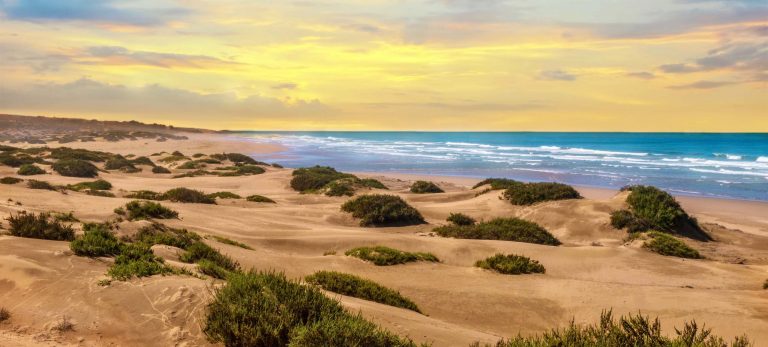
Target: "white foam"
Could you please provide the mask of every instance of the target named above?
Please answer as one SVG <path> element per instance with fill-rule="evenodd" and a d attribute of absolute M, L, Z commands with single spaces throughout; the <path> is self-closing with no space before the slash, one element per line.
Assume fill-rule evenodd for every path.
<path fill-rule="evenodd" d="M 761 156 L 756 159 L 756 162 L 768 162 L 768 157 L 764 156 Z"/>

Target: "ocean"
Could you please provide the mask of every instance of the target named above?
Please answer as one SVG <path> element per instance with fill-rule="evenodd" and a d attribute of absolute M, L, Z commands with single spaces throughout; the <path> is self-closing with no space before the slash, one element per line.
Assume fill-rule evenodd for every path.
<path fill-rule="evenodd" d="M 528 132 L 263 132 L 251 131 L 232 134 L 244 140 L 277 143 L 286 147 L 287 151 L 265 155 L 251 154 L 255 159 L 277 162 L 287 167 L 326 165 L 345 171 L 368 171 L 460 176 L 481 178 L 502 177 L 526 181 L 553 181 L 576 185 L 616 189 L 629 184 L 645 184 L 657 186 L 674 194 L 737 199 L 768 201 L 768 134 L 693 133 L 574 133 Z"/>

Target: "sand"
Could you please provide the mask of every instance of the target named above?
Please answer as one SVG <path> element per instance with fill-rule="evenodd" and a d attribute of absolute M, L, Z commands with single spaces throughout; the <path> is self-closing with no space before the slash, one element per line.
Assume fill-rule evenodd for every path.
<path fill-rule="evenodd" d="M 294 278 L 320 270 L 336 270 L 360 275 L 400 291 L 418 304 L 424 315 L 367 301 L 336 295 L 345 305 L 398 334 L 444 346 L 465 346 L 474 341 L 493 342 L 503 337 L 531 334 L 566 325 L 573 319 L 577 323 L 595 322 L 602 310 L 612 309 L 615 314 L 638 313 L 659 317 L 667 333 L 693 318 L 727 338 L 747 333 L 758 346 L 768 345 L 768 293 L 761 285 L 768 277 L 768 203 L 680 197 L 681 204 L 711 232 L 718 242 L 688 242 L 707 256 L 707 260 L 686 260 L 658 255 L 622 241 L 626 234 L 609 226 L 609 213 L 622 206 L 624 196 L 610 190 L 578 188 L 587 199 L 543 203 L 530 207 L 515 207 L 499 199 L 499 191 L 477 196 L 470 188 L 477 180 L 465 178 L 366 173 L 359 176 L 379 178 L 392 189 L 388 193 L 400 195 L 423 213 L 430 225 L 392 228 L 362 228 L 338 207 L 347 199 L 300 193 L 290 190 L 291 170 L 271 168 L 263 175 L 239 177 L 201 177 L 172 179 L 145 172 L 135 174 L 105 173 L 100 176 L 115 185 L 114 192 L 147 189 L 161 191 L 176 187 L 188 187 L 210 192 L 226 190 L 244 195 L 259 194 L 277 200 L 277 204 L 261 204 L 237 200 L 220 200 L 218 205 L 162 203 L 180 212 L 180 219 L 165 223 L 207 235 L 221 235 L 250 245 L 253 251 L 209 241 L 248 268 L 279 270 Z M 67 243 L 0 236 L 0 305 L 12 311 L 10 322 L 0 323 L 0 346 L 44 345 L 196 346 L 209 344 L 201 333 L 200 322 L 215 282 L 184 276 L 158 276 L 100 286 L 110 261 L 72 256 Z M 429 236 L 432 228 L 443 223 L 450 212 L 462 212 L 479 219 L 514 215 L 540 223 L 565 244 L 557 247 L 502 241 L 462 240 Z M 26 189 L 23 185 L 1 185 L 0 190 L 0 219 L 22 210 L 72 212 L 83 221 L 103 221 L 114 217 L 113 209 L 131 200 Z M 238 142 L 220 134 L 191 134 L 189 140 L 160 142 L 73 143 L 69 145 L 125 154 L 148 155 L 155 152 L 179 150 L 185 153 L 266 152 L 281 150 L 271 145 Z M 411 251 L 430 251 L 443 262 L 379 267 L 342 255 L 346 249 L 367 245 L 384 245 Z M 519 276 L 501 275 L 473 267 L 474 261 L 500 252 L 520 254 L 539 260 L 547 269 L 546 274 Z M 446 194 L 417 195 L 406 192 L 411 180 L 426 178 L 440 183 Z M 61 184 L 84 180 L 48 174 L 35 178 Z M 64 317 L 74 323 L 74 330 L 61 332 L 50 329 Z M 15 176 L 12 168 L 0 165 L 0 176 Z M 129 223 L 122 223 L 120 229 L 136 228 Z"/>

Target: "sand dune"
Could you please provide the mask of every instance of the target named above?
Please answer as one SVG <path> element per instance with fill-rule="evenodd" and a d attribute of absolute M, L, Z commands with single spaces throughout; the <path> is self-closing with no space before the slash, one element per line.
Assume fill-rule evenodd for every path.
<path fill-rule="evenodd" d="M 761 346 L 768 342 L 768 296 L 761 286 L 768 274 L 768 204 L 705 199 L 681 198 L 682 204 L 708 228 L 719 242 L 705 244 L 690 242 L 708 256 L 709 260 L 687 260 L 661 256 L 622 242 L 626 234 L 609 226 L 609 212 L 622 206 L 623 197 L 603 190 L 582 189 L 587 199 L 544 203 L 528 207 L 515 207 L 499 199 L 499 191 L 478 195 L 469 188 L 478 180 L 440 177 L 432 178 L 446 190 L 446 194 L 418 195 L 406 192 L 409 181 L 419 177 L 403 175 L 363 174 L 377 177 L 424 214 L 430 225 L 390 228 L 362 228 L 338 207 L 347 199 L 296 193 L 288 186 L 291 170 L 269 168 L 266 174 L 240 177 L 200 177 L 176 179 L 145 173 L 105 173 L 100 176 L 113 184 L 115 192 L 145 189 L 162 191 L 175 187 L 190 187 L 208 192 L 231 191 L 241 195 L 262 194 L 276 200 L 277 204 L 262 204 L 238 200 L 219 200 L 218 205 L 162 203 L 180 212 L 180 219 L 165 223 L 205 234 L 226 236 L 254 247 L 252 251 L 211 241 L 215 247 L 238 260 L 245 268 L 276 269 L 292 277 L 305 276 L 317 270 L 336 270 L 357 274 L 398 290 L 418 303 L 425 315 L 358 299 L 338 296 L 345 305 L 393 331 L 420 341 L 433 341 L 435 346 L 465 346 L 474 340 L 492 342 L 502 337 L 540 332 L 553 327 L 594 321 L 605 308 L 619 314 L 640 312 L 661 318 L 666 332 L 692 318 L 705 323 L 718 334 L 729 338 L 746 333 Z M 72 256 L 67 243 L 2 236 L 0 240 L 0 305 L 9 309 L 13 316 L 9 323 L 0 323 L 0 345 L 122 345 L 195 346 L 208 344 L 200 330 L 200 320 L 215 283 L 187 276 L 160 276 L 99 286 L 110 261 Z M 433 227 L 442 223 L 450 212 L 462 212 L 479 219 L 514 215 L 542 224 L 565 244 L 557 247 L 502 241 L 462 240 L 430 236 Z M 113 210 L 130 199 L 97 197 L 75 192 L 65 194 L 4 185 L 0 187 L 0 218 L 22 210 L 72 212 L 83 221 L 102 221 L 114 217 Z M 171 141 L 127 148 L 125 142 L 72 144 L 106 151 L 146 155 L 163 150 L 196 153 L 272 151 L 276 148 L 221 140 L 217 135 L 201 134 L 184 141 Z M 430 251 L 443 262 L 379 267 L 342 255 L 346 249 L 366 245 L 385 245 L 409 251 Z M 476 260 L 501 252 L 525 255 L 540 261 L 548 269 L 544 275 L 513 276 L 495 274 L 472 266 Z M 57 332 L 50 328 L 65 316 L 74 323 L 74 331 Z M 46 174 L 38 178 L 63 185 L 83 180 Z M 0 176 L 14 176 L 13 169 L 0 165 Z M 123 222 L 121 232 L 131 232 L 131 223 Z M 174 253 L 157 250 L 172 259 Z"/>

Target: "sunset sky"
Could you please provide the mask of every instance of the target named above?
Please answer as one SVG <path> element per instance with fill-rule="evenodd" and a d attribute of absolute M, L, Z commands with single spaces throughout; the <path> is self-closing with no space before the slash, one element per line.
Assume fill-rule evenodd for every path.
<path fill-rule="evenodd" d="M 610 131 L 768 131 L 768 0 L 573 0 L 356 0 L 257 1 L 145 0 L 0 0 L 0 113 L 31 114 L 142 121 L 218 129 L 289 130 L 494 130 Z"/>

